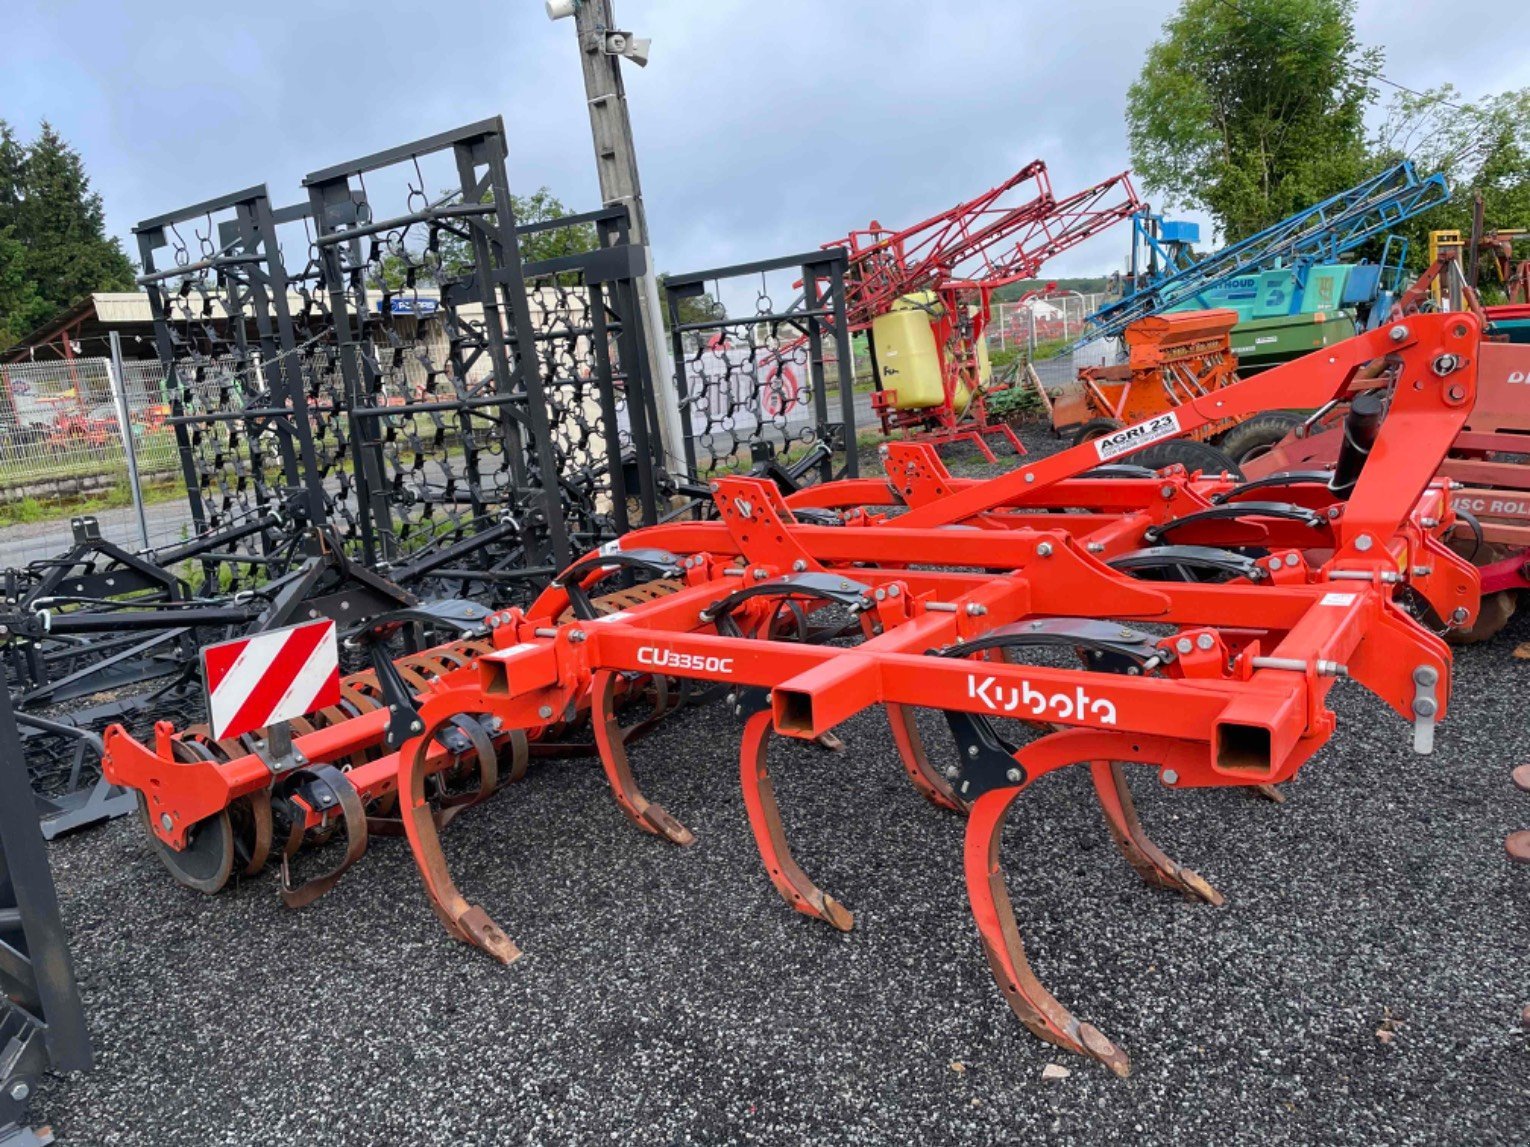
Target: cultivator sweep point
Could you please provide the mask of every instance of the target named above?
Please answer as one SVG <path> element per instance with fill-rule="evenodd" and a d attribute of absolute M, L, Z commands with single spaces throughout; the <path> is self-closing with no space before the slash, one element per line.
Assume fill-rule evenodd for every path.
<path fill-rule="evenodd" d="M 220 884 L 236 860 L 253 872 L 259 848 L 229 854 L 237 802 L 264 803 L 288 821 L 288 858 L 339 824 L 360 835 L 385 822 L 407 835 L 433 908 L 452 935 L 509 963 L 520 951 L 507 934 L 453 883 L 439 837 L 450 815 L 500 786 L 500 759 L 570 752 L 570 736 L 587 725 L 620 812 L 641 831 L 687 846 L 694 835 L 637 787 L 630 750 L 633 739 L 680 700 L 724 693 L 741 724 L 740 774 L 746 812 L 769 879 L 792 909 L 846 931 L 855 918 L 792 858 L 767 759 L 773 736 L 818 742 L 864 709 L 885 706 L 904 771 L 928 802 L 966 815 L 965 875 L 977 927 L 1003 996 L 1035 1035 L 1127 1075 L 1127 1054 L 1047 992 L 1029 966 L 999 860 L 1006 814 L 1040 776 L 1085 765 L 1112 839 L 1145 882 L 1214 905 L 1223 899 L 1205 879 L 1168 856 L 1146 835 L 1126 784 L 1127 765 L 1151 767 L 1166 788 L 1259 787 L 1288 780 L 1331 737 L 1337 720 L 1325 700 L 1338 677 L 1353 678 L 1413 725 L 1414 748 L 1427 753 L 1449 697 L 1450 653 L 1436 631 L 1476 618 L 1477 572 L 1442 542 L 1455 525 L 1448 485 L 1433 474 L 1472 406 L 1479 328 L 1470 316 L 1419 316 L 1190 401 L 1175 411 L 984 481 L 951 477 L 927 444 L 889 443 L 883 454 L 888 478 L 831 481 L 788 494 L 757 476 L 711 482 L 716 517 L 639 529 L 568 567 L 531 606 L 488 613 L 470 638 L 392 662 L 373 643 L 374 675 L 348 678 L 342 711 L 294 730 L 291 760 L 275 760 L 257 739 L 229 746 L 160 726 L 152 749 L 116 728 L 107 734 L 106 775 L 145 794 L 157 849 L 181 852 L 210 832 L 217 862 L 205 884 Z M 1336 472 L 1243 484 L 1225 475 L 1131 466 L 1130 452 L 1236 415 L 1335 401 L 1358 379 L 1378 397 L 1360 408 Z M 939 761 L 915 720 L 917 708 L 943 714 L 957 752 Z"/>

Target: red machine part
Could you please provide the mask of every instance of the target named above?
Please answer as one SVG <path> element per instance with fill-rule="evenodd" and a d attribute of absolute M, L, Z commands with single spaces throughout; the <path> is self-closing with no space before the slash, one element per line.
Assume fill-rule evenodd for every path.
<path fill-rule="evenodd" d="M 1480 331 L 1471 316 L 1427 316 L 1371 333 L 1185 404 L 1167 433 L 1147 422 L 985 481 L 953 479 L 926 443 L 886 446 L 887 479 L 826 483 L 787 497 L 761 478 L 725 478 L 712 484 L 718 520 L 676 522 L 635 532 L 570 568 L 529 608 L 491 617 L 492 650 L 419 681 L 414 733 L 342 779 L 359 799 L 393 798 L 434 909 L 451 934 L 508 962 L 520 950 L 452 881 L 441 849 L 442 799 L 435 782 L 455 761 L 446 739 L 455 721 L 540 739 L 585 713 L 620 810 L 640 829 L 685 845 L 692 834 L 637 788 L 626 746 L 651 717 L 623 729 L 617 706 L 653 682 L 655 716 L 681 682 L 725 683 L 744 722 L 739 763 L 746 808 L 770 879 L 793 909 L 844 929 L 854 917 L 790 856 L 767 763 L 771 735 L 818 741 L 856 712 L 885 706 L 906 772 L 929 801 L 967 814 L 966 875 L 978 928 L 1001 989 L 1024 1024 L 1040 1037 L 1127 1073 L 1126 1054 L 1048 994 L 1029 967 L 998 863 L 1001 823 L 1021 792 L 1046 773 L 1086 764 L 1113 839 L 1147 881 L 1214 903 L 1221 899 L 1205 880 L 1171 860 L 1147 838 L 1124 784 L 1125 764 L 1148 765 L 1167 787 L 1256 786 L 1288 780 L 1335 731 L 1326 696 L 1337 676 L 1350 676 L 1414 724 L 1415 747 L 1427 752 L 1450 691 L 1449 649 L 1402 608 L 1397 591 L 1407 585 L 1439 616 L 1468 625 L 1476 615 L 1476 574 L 1439 542 L 1455 525 L 1446 489 L 1432 477 L 1475 397 Z M 1389 369 L 1367 375 L 1390 399 L 1369 454 L 1337 489 L 1305 479 L 1238 485 L 1222 476 L 1102 470 L 1098 466 L 1162 436 L 1293 403 L 1318 406 L 1344 395 L 1365 366 L 1384 359 Z M 168 819 L 148 823 L 163 848 L 185 847 L 200 825 L 280 782 L 260 754 L 187 762 L 171 729 L 162 727 L 152 750 L 115 728 L 107 736 L 106 776 L 147 794 Z M 374 711 L 297 737 L 294 745 L 312 766 L 334 765 L 378 744 L 388 719 Z M 675 589 L 597 616 L 589 597 L 613 572 L 646 570 Z M 965 750 L 946 768 L 933 766 L 911 714 L 917 707 L 942 711 Z M 1049 648 L 1083 658 L 1077 665 L 1048 663 Z M 313 809 L 306 830 L 324 829 Z"/>
<path fill-rule="evenodd" d="M 1481 567 L 1482 623 L 1460 633 L 1471 640 L 1487 639 L 1504 626 L 1513 614 L 1519 592 L 1530 588 L 1530 466 L 1514 460 L 1530 452 L 1530 345 L 1484 341 L 1479 348 L 1476 402 L 1438 472 L 1451 482 L 1454 508 L 1466 515 L 1456 532 L 1458 548 Z M 1343 423 L 1348 405 L 1341 403 L 1319 413 L 1260 458 L 1243 466 L 1247 478 L 1259 478 L 1287 471 L 1331 468 L 1344 442 Z M 1398 322 L 1412 325 L 1420 316 L 1414 315 Z"/>

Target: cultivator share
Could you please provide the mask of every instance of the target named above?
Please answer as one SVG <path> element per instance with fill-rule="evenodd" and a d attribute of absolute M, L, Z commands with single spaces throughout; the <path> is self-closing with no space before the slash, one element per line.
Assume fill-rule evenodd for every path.
<path fill-rule="evenodd" d="M 1435 472 L 1465 422 L 1476 392 L 1480 328 L 1473 315 L 1417 315 L 1184 403 L 1169 414 L 982 481 L 952 478 L 926 443 L 888 443 L 884 479 L 844 479 L 789 492 L 761 476 L 714 477 L 708 515 L 635 530 L 568 566 L 530 606 L 490 611 L 458 601 L 383 615 L 355 640 L 373 667 L 341 679 L 338 702 L 284 725 L 216 740 L 209 730 L 159 724 L 149 745 L 115 726 L 106 733 L 105 775 L 139 793 L 151 842 L 178 881 L 210 893 L 279 853 L 287 902 L 308 904 L 360 855 L 371 832 L 405 833 L 434 908 L 451 934 L 509 963 L 519 952 L 504 930 L 452 883 L 439 832 L 454 815 L 520 776 L 532 756 L 598 755 L 620 811 L 641 830 L 687 845 L 693 834 L 637 786 L 638 736 L 682 700 L 728 699 L 727 718 L 741 721 L 740 770 L 748 817 L 770 880 L 796 911 L 848 930 L 854 917 L 793 860 L 772 784 L 769 751 L 774 737 L 821 741 L 857 712 L 883 707 L 909 779 L 928 801 L 966 816 L 965 874 L 979 933 L 1003 995 L 1035 1035 L 1128 1074 L 1126 1052 L 1055 1000 L 1030 970 L 1000 866 L 1001 827 L 1018 797 L 1041 776 L 1071 766 L 1086 767 L 1113 840 L 1147 882 L 1216 904 L 1222 899 L 1205 879 L 1166 856 L 1145 834 L 1126 784 L 1128 766 L 1146 766 L 1170 789 L 1268 785 L 1290 779 L 1335 732 L 1327 695 L 1339 677 L 1352 678 L 1411 724 L 1414 748 L 1428 753 L 1449 699 L 1452 663 L 1441 633 L 1477 617 L 1477 572 L 1443 543 L 1456 524 L 1448 485 Z M 1252 482 L 1175 465 L 1180 437 L 1225 419 L 1292 407 L 1317 408 L 1351 393 L 1366 390 L 1352 402 L 1345 447 L 1333 471 L 1284 473 Z M 942 761 L 921 734 L 916 709 L 942 713 L 958 751 Z M 294 871 L 337 832 L 346 835 L 339 866 L 302 882 Z M 411 632 L 452 635 L 400 658 L 390 644 Z"/>

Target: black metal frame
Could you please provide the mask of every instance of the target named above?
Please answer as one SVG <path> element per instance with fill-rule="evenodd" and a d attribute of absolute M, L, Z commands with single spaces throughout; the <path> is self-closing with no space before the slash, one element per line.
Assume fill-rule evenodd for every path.
<path fill-rule="evenodd" d="M 48 1142 L 32 1136 L 28 1128 L 30 1100 L 44 1072 L 90 1070 L 93 1056 L 44 843 L 37 823 L 22 757 L 19 729 L 8 695 L 0 696 L 0 990 L 0 1143 Z"/>
<path fill-rule="evenodd" d="M 851 345 L 845 314 L 844 283 L 848 255 L 842 248 L 831 249 L 667 277 L 665 286 L 677 386 L 684 429 L 685 464 L 691 476 L 701 480 L 738 468 L 746 445 L 752 462 L 764 462 L 796 445 L 829 444 L 818 468 L 821 480 L 858 475 Z M 682 323 L 680 301 L 705 296 L 708 283 L 764 275 L 785 269 L 799 273 L 803 295 L 786 310 L 777 309 L 762 292 L 755 314 Z M 824 350 L 831 339 L 839 366 L 840 422 L 831 421 Z M 811 390 L 814 422 L 794 424 L 787 414 L 801 400 L 804 387 Z M 722 377 L 707 373 L 707 355 L 721 353 Z M 793 365 L 806 368 L 806 383 L 784 381 Z M 729 353 L 735 339 L 747 355 L 736 364 Z M 720 352 L 710 349 L 711 341 L 725 340 Z"/>
<path fill-rule="evenodd" d="M 497 117 L 312 173 L 304 179 L 317 232 L 315 241 L 334 326 L 355 449 L 363 560 L 383 570 L 420 548 L 413 534 L 455 542 L 510 518 L 521 523 L 519 540 L 528 565 L 564 564 L 570 551 L 558 504 L 555 460 L 538 371 L 531 369 L 532 323 L 524 287 L 505 159 L 508 154 L 502 123 Z M 442 282 L 440 303 L 449 332 L 445 367 L 421 356 L 428 377 L 413 395 L 405 371 L 406 340 L 399 332 L 391 299 L 414 290 L 407 236 L 423 232 L 431 252 L 446 238 L 461 242 L 468 257 L 466 272 Z M 438 151 L 452 154 L 458 185 L 442 200 L 431 202 L 422 187 L 410 187 L 410 211 L 377 221 L 365 189 L 365 175 L 417 161 Z M 408 278 L 403 290 L 374 286 L 388 254 L 406 261 Z M 462 453 L 461 480 L 446 445 L 449 433 Z M 394 444 L 401 436 L 416 456 L 408 466 Z M 385 367 L 374 350 L 379 343 L 392 348 L 392 363 Z M 417 430 L 420 417 L 436 428 L 428 445 Z M 444 513 L 449 528 L 441 532 L 430 518 Z M 474 380 L 475 369 L 487 366 L 488 379 Z M 390 385 L 404 401 L 390 405 Z M 426 473 L 427 454 L 439 473 Z M 450 397 L 435 398 L 438 388 L 450 389 Z"/>
<path fill-rule="evenodd" d="M 277 239 L 277 224 L 298 214 L 294 209 L 276 211 L 263 184 L 149 219 L 135 227 L 143 269 L 138 281 L 148 292 L 160 359 L 192 515 L 198 535 L 233 529 L 245 550 L 203 558 L 210 579 L 219 560 L 237 572 L 240 558 L 248 562 L 250 575 L 277 576 L 299 557 L 287 543 L 294 531 L 280 527 L 289 516 L 300 524 L 326 521 L 326 499 L 316 459 L 312 425 L 288 295 L 289 282 Z M 266 435 L 274 436 L 277 458 L 275 484 L 267 476 Z M 202 257 L 195 261 L 179 229 L 184 225 L 192 229 Z M 221 489 L 221 505 L 207 497 L 214 483 Z M 244 523 L 271 520 L 259 530 L 244 531 Z M 169 266 L 156 257 L 164 250 L 172 252 Z M 223 310 L 220 333 L 215 303 Z"/>

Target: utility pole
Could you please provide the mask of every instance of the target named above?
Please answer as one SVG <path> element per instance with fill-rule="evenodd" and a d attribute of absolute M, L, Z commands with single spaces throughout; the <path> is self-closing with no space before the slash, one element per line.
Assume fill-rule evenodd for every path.
<path fill-rule="evenodd" d="M 615 29 L 609 0 L 547 0 L 548 15 L 554 21 L 572 13 L 575 20 L 602 199 L 605 206 L 625 205 L 630 213 L 632 243 L 643 248 L 647 269 L 639 285 L 639 306 L 650 370 L 656 393 L 664 451 L 670 459 L 684 458 L 683 431 L 651 252 L 630 119 L 619 62 L 622 55 L 646 64 L 647 43 Z"/>

